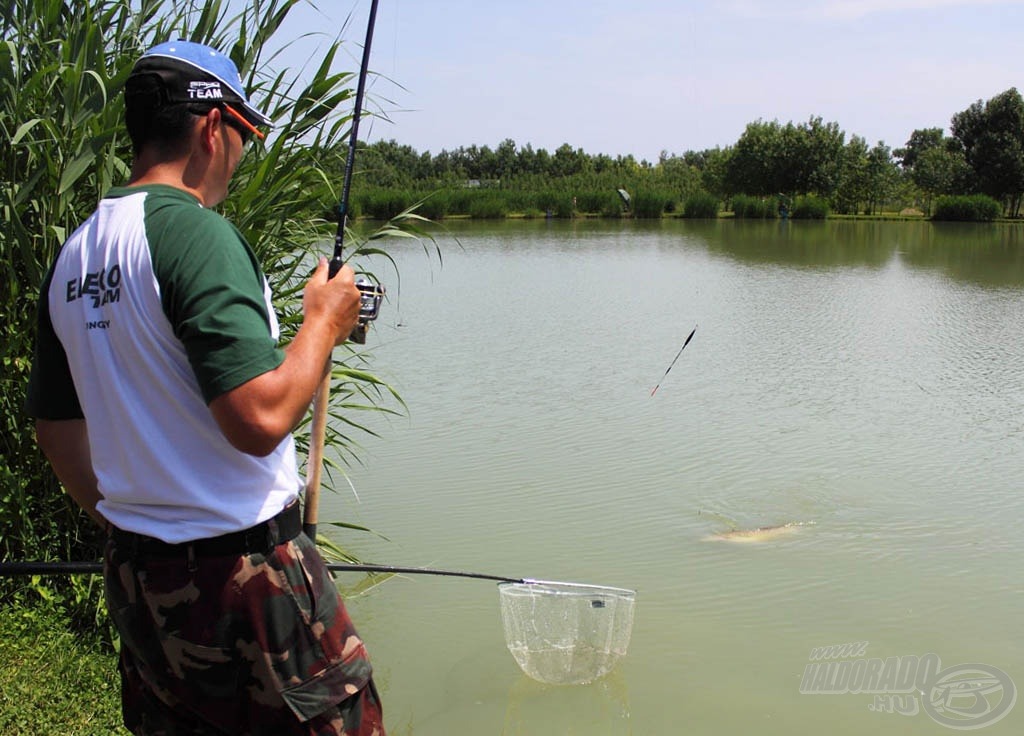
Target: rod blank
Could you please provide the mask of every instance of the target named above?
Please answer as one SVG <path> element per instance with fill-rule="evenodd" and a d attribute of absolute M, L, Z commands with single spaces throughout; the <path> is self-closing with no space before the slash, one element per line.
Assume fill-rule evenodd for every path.
<path fill-rule="evenodd" d="M 333 572 L 366 572 L 382 574 L 417 574 L 491 580 L 500 582 L 529 583 L 528 579 L 506 577 L 472 572 L 443 570 L 431 568 L 349 563 L 327 563 L 327 568 Z M 81 561 L 65 562 L 47 562 L 29 561 L 27 562 L 8 562 L 0 563 L 0 577 L 40 575 L 98 574 L 102 573 L 102 563 Z"/>

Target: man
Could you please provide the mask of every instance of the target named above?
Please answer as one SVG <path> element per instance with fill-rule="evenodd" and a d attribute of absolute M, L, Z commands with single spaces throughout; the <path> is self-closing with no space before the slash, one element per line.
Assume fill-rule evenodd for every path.
<path fill-rule="evenodd" d="M 209 208 L 221 202 L 249 137 L 271 122 L 247 101 L 235 64 L 212 48 L 178 40 L 156 46 L 139 58 L 125 86 L 126 123 L 135 156 L 128 186 L 112 189 L 63 247 L 43 285 L 39 306 L 39 334 L 28 399 L 40 445 L 67 491 L 109 534 L 104 569 L 107 606 L 121 636 L 120 668 L 124 722 L 134 734 L 384 734 L 368 657 L 314 544 L 302 533 L 297 500 L 301 486 L 291 431 L 301 419 L 329 365 L 331 350 L 350 335 L 358 320 L 359 294 L 348 266 L 329 281 L 324 258 L 304 290 L 302 326 L 286 349 L 277 347 L 278 328 L 265 276 L 238 230 Z"/>

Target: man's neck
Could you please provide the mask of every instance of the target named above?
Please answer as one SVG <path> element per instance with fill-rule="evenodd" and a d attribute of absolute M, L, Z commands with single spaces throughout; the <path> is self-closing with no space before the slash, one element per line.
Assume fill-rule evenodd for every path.
<path fill-rule="evenodd" d="M 136 158 L 133 164 L 128 185 L 135 186 L 158 184 L 173 187 L 184 191 L 195 197 L 205 206 L 209 206 L 207 199 L 207 193 L 202 184 L 201 178 L 190 175 L 191 168 L 188 160 L 160 161 L 148 160 L 144 155 Z"/>

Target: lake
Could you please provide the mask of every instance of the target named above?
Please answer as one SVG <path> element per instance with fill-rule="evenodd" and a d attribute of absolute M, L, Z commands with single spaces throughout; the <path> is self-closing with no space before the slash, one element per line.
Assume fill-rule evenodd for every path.
<path fill-rule="evenodd" d="M 1021 732 L 1024 706 L 1013 707 L 1024 678 L 1024 583 L 1024 225 L 938 225 L 924 222 L 538 221 L 451 224 L 436 233 L 441 259 L 417 243 L 393 243 L 396 265 L 374 263 L 390 294 L 368 340 L 376 371 L 408 402 L 407 417 L 367 419 L 382 436 L 366 439 L 348 489 L 321 499 L 321 529 L 367 561 L 619 586 L 637 590 L 636 616 L 628 655 L 608 676 L 589 686 L 544 686 L 523 676 L 505 645 L 495 583 L 408 574 L 350 598 L 349 606 L 373 657 L 390 734 L 433 734 L 935 734 L 972 726 L 992 735 Z M 723 541 L 721 532 L 789 524 L 783 535 L 758 543 Z M 365 525 L 381 535 L 331 530 L 330 519 Z M 665 371 L 694 327 L 697 332 L 670 372 Z"/>

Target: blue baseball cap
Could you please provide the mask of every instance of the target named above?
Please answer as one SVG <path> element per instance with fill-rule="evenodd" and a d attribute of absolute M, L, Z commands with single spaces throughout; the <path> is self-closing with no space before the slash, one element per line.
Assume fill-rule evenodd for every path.
<path fill-rule="evenodd" d="M 254 126 L 272 126 L 271 119 L 251 105 L 244 90 L 237 68 L 230 58 L 213 48 L 199 43 L 179 40 L 159 44 L 146 51 L 135 64 L 131 76 L 157 75 L 162 83 L 164 104 L 194 103 L 224 103 L 238 110 L 245 119 Z"/>

